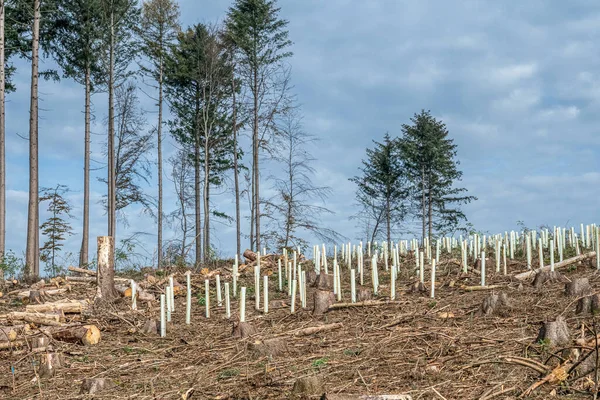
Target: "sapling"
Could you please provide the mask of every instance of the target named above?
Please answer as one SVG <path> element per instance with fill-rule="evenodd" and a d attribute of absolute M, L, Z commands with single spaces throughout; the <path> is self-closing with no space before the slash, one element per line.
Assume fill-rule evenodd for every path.
<path fill-rule="evenodd" d="M 245 322 L 246 301 L 246 287 L 241 287 L 240 296 L 240 305 L 239 303 L 240 309 L 239 313 L 240 317 L 240 322 Z"/>
<path fill-rule="evenodd" d="M 210 318 L 210 305 L 209 286 L 209 281 L 207 278 L 205 281 L 205 310 L 206 318 Z"/>
<path fill-rule="evenodd" d="M 268 292 L 268 275 L 264 275 L 263 278 L 263 296 L 264 294 L 263 303 L 263 309 L 265 314 L 269 313 L 268 312 L 269 303 Z"/>
<path fill-rule="evenodd" d="M 351 302 L 354 303 L 356 302 L 356 279 L 355 274 L 356 276 L 355 269 L 351 269 Z"/>
<path fill-rule="evenodd" d="M 191 321 L 191 274 L 189 270 L 186 274 L 186 286 L 187 290 L 186 295 L 186 324 L 190 325 Z"/>
<path fill-rule="evenodd" d="M 161 294 L 160 297 L 160 336 L 165 338 L 166 334 L 166 326 L 165 309 L 166 305 L 165 302 L 166 298 L 165 294 Z"/>
<path fill-rule="evenodd" d="M 431 265 L 431 292 L 430 294 L 431 298 L 435 298 L 435 288 L 436 268 L 436 261 L 437 260 L 433 259 Z"/>
<path fill-rule="evenodd" d="M 167 316 L 167 322 L 171 322 L 171 288 L 172 287 L 168 286 L 165 288 L 166 296 L 166 306 L 167 312 L 166 310 Z"/>
<path fill-rule="evenodd" d="M 231 317 L 231 311 L 230 294 L 230 290 L 229 283 L 227 282 L 224 283 L 225 293 L 225 300 L 226 318 L 230 319 L 229 318 Z"/>
<path fill-rule="evenodd" d="M 222 296 L 220 280 L 220 276 L 218 273 L 215 277 L 216 283 L 216 290 L 217 300 L 217 304 L 220 308 L 222 305 Z"/>

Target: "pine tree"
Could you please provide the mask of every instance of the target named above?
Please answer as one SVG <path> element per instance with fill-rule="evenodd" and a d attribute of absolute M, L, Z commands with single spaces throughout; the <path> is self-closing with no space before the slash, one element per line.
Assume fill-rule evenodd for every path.
<path fill-rule="evenodd" d="M 151 0 L 143 4 L 142 17 L 140 33 L 143 45 L 142 50 L 149 62 L 148 66 L 142 66 L 142 70 L 156 82 L 158 94 L 157 102 L 158 110 L 158 120 L 156 129 L 157 139 L 158 207 L 157 214 L 157 264 L 159 268 L 162 264 L 163 183 L 162 157 L 163 98 L 164 64 L 169 46 L 175 41 L 177 32 L 180 30 L 178 21 L 179 15 L 179 5 L 171 0 Z"/>
<path fill-rule="evenodd" d="M 267 142 L 266 135 L 272 125 L 273 118 L 278 112 L 286 85 L 281 83 L 281 61 L 293 54 L 286 49 L 293 43 L 289 40 L 286 28 L 288 21 L 278 18 L 279 11 L 274 0 L 236 0 L 234 4 L 229 10 L 226 23 L 228 36 L 237 49 L 239 70 L 244 83 L 250 91 L 252 98 L 251 112 L 252 130 L 252 189 L 251 246 L 256 249 L 260 249 L 260 182 L 259 155 L 261 150 Z"/>
<path fill-rule="evenodd" d="M 90 188 L 90 155 L 91 133 L 90 127 L 91 115 L 91 96 L 104 79 L 100 63 L 100 57 L 102 50 L 102 39 L 104 32 L 103 21 L 101 17 L 102 7 L 101 0 L 72 0 L 59 2 L 58 6 L 61 22 L 57 28 L 57 33 L 51 46 L 52 54 L 62 69 L 65 77 L 71 78 L 84 87 L 85 96 L 84 110 L 84 195 L 82 240 L 78 265 L 84 267 L 88 265 L 89 242 L 89 210 Z"/>
<path fill-rule="evenodd" d="M 375 148 L 366 150 L 366 160 L 363 160 L 361 169 L 362 175 L 349 179 L 358 185 L 357 199 L 362 208 L 362 218 L 369 218 L 369 227 L 372 227 L 370 241 L 373 242 L 380 234 L 384 233 L 387 243 L 391 242 L 391 235 L 395 225 L 404 220 L 406 215 L 408 191 L 406 179 L 404 177 L 404 168 L 402 156 L 400 152 L 400 143 L 398 139 L 393 139 L 386 133 L 383 142 L 374 141 Z"/>
<path fill-rule="evenodd" d="M 210 208 L 210 190 L 223 184 L 224 172 L 232 168 L 231 161 L 233 150 L 230 115 L 228 107 L 231 93 L 230 82 L 231 69 L 216 29 L 198 24 L 179 34 L 178 41 L 165 65 L 165 76 L 166 92 L 174 117 L 170 124 L 172 134 L 179 143 L 193 147 L 193 155 L 195 175 L 194 183 L 196 226 L 196 264 L 202 259 L 207 261 L 210 249 L 210 215 L 221 215 Z M 200 217 L 202 207 L 204 219 L 203 224 Z M 203 242 L 200 238 L 204 233 Z"/>
<path fill-rule="evenodd" d="M 456 187 L 456 183 L 461 180 L 462 173 L 458 168 L 456 145 L 453 140 L 448 137 L 449 133 L 444 123 L 435 119 L 429 112 L 423 110 L 420 114 L 416 114 L 411 119 L 412 125 L 406 124 L 402 125 L 403 137 L 400 144 L 407 175 L 411 183 L 411 191 L 414 203 L 418 206 L 417 214 L 421 219 L 423 240 L 427 234 L 432 237 L 434 230 L 439 233 L 446 233 L 457 229 L 460 223 L 466 221 L 466 217 L 459 207 L 476 199 L 476 197 L 465 195 L 467 189 Z"/>
<path fill-rule="evenodd" d="M 55 277 L 61 271 L 56 261 L 57 254 L 63 248 L 66 237 L 72 235 L 72 228 L 68 220 L 73 218 L 71 214 L 72 206 L 65 196 L 69 191 L 67 187 L 60 184 L 53 188 L 42 188 L 40 194 L 39 202 L 49 201 L 47 210 L 51 215 L 40 227 L 42 234 L 46 237 L 46 241 L 40 250 L 40 260 L 46 263 L 46 272 Z"/>

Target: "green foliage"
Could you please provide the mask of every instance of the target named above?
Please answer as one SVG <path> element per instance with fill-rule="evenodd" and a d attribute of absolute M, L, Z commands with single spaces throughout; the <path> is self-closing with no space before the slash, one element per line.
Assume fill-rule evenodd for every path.
<path fill-rule="evenodd" d="M 448 137 L 449 133 L 444 123 L 435 119 L 429 111 L 423 111 L 419 114 L 415 114 L 411 119 L 412 125 L 406 124 L 402 126 L 403 136 L 401 140 L 401 149 L 405 170 L 409 179 L 412 198 L 423 224 L 423 236 L 427 236 L 425 225 L 429 225 L 429 237 L 435 232 L 445 234 L 457 230 L 462 222 L 466 222 L 466 217 L 458 205 L 469 203 L 477 197 L 465 195 L 466 189 L 457 187 L 455 183 L 461 180 L 462 172 L 457 169 L 459 162 L 455 158 L 457 154 L 456 145 L 453 140 Z"/>
<path fill-rule="evenodd" d="M 23 260 L 17 257 L 13 251 L 9 249 L 0 258 L 0 276 L 2 273 L 4 277 L 13 276 L 17 276 L 22 271 L 24 264 Z"/>
<path fill-rule="evenodd" d="M 65 268 L 57 265 L 57 255 L 62 249 L 67 236 L 73 235 L 71 224 L 67 220 L 74 218 L 71 214 L 72 206 L 68 200 L 64 197 L 69 191 L 68 187 L 59 184 L 54 188 L 41 188 L 39 199 L 40 203 L 47 201 L 48 205 L 47 211 L 50 213 L 50 217 L 40 225 L 41 232 L 47 239 L 40 249 L 40 260 L 46 263 L 46 272 L 55 276 Z"/>
<path fill-rule="evenodd" d="M 375 149 L 366 149 L 367 159 L 362 161 L 362 175 L 349 179 L 358 185 L 357 199 L 362 208 L 360 219 L 364 220 L 373 221 L 370 238 L 372 243 L 377 237 L 382 237 L 389 242 L 394 225 L 402 221 L 406 213 L 406 201 L 408 194 L 402 156 L 400 150 L 400 143 L 398 139 L 392 139 L 387 133 L 382 143 L 374 141 Z"/>
<path fill-rule="evenodd" d="M 345 349 L 343 353 L 345 355 L 351 357 L 355 357 L 359 356 L 362 351 L 363 350 L 359 348 L 353 349 L 355 348 L 351 348 L 349 349 Z"/>
<path fill-rule="evenodd" d="M 238 369 L 232 368 L 234 369 L 227 369 L 220 372 L 217 378 L 219 380 L 225 379 L 233 377 L 239 376 L 240 372 Z"/>
<path fill-rule="evenodd" d="M 321 358 L 313 361 L 311 364 L 314 369 L 319 370 L 322 368 L 326 366 L 329 360 L 328 358 Z"/>

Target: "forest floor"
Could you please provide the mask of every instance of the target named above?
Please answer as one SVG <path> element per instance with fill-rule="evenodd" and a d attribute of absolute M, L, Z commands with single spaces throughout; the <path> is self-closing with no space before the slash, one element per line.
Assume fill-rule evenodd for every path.
<path fill-rule="evenodd" d="M 267 314 L 255 311 L 252 290 L 253 276 L 242 276 L 240 286 L 248 286 L 247 319 L 256 329 L 258 334 L 242 339 L 232 338 L 232 324 L 238 317 L 238 299 L 232 299 L 232 319 L 226 319 L 224 307 L 217 306 L 212 292 L 211 318 L 205 318 L 205 306 L 200 303 L 204 292 L 203 277 L 194 274 L 194 292 L 191 325 L 185 325 L 185 296 L 177 297 L 175 310 L 165 338 L 139 333 L 139 327 L 149 318 L 158 319 L 159 311 L 156 303 L 149 309 L 145 303 L 134 313 L 130 307 L 130 299 L 123 299 L 86 317 L 86 322 L 100 327 L 102 338 L 98 345 L 92 346 L 53 342 L 54 351 L 63 353 L 65 364 L 49 379 L 36 378 L 37 355 L 21 351 L 16 354 L 8 350 L 0 350 L 0 399 L 71 399 L 92 397 L 78 394 L 83 378 L 109 378 L 116 386 L 93 397 L 107 399 L 292 399 L 294 383 L 299 377 L 318 376 L 327 394 L 408 394 L 414 399 L 469 399 L 516 398 L 544 376 L 531 368 L 509 362 L 505 356 L 528 358 L 555 367 L 560 358 L 550 356 L 558 350 L 535 341 L 541 324 L 562 315 L 566 318 L 572 340 L 578 338 L 584 328 L 586 337 L 592 335 L 594 317 L 575 315 L 576 298 L 565 296 L 563 283 L 548 283 L 540 289 L 533 289 L 530 280 L 519 282 L 511 276 L 526 269 L 523 261 L 509 261 L 509 275 L 495 274 L 493 257 L 488 260 L 487 284 L 503 286 L 496 290 L 468 291 L 463 287 L 479 284 L 478 273 L 462 274 L 455 261 L 443 257 L 438 267 L 436 298 L 431 300 L 428 293 L 413 293 L 409 289 L 414 281 L 414 262 L 411 258 L 402 263 L 396 302 L 386 302 L 389 294 L 389 274 L 380 267 L 380 305 L 334 309 L 321 316 L 313 316 L 311 310 L 299 308 L 291 315 L 289 307 L 271 308 Z M 544 383 L 525 399 L 546 399 L 552 396 L 563 399 L 591 399 L 595 379 L 571 376 L 560 384 Z M 507 293 L 512 303 L 511 311 L 501 317 L 479 315 L 479 308 L 485 296 L 500 291 Z M 588 277 L 594 290 L 600 290 L 600 275 L 587 261 L 561 270 L 568 277 Z M 67 297 L 76 299 L 93 298 L 96 291 L 95 283 L 75 285 Z M 295 336 L 298 329 L 341 322 L 341 328 L 305 336 Z M 22 304 L 7 296 L 0 301 L 0 314 L 25 309 Z M 289 304 L 287 293 L 277 293 L 275 273 L 270 280 L 271 300 L 281 299 Z M 344 302 L 350 302 L 349 271 L 342 267 Z M 265 349 L 262 341 L 276 337 L 283 340 L 277 348 Z M 365 274 L 365 288 L 370 286 L 370 272 Z M 181 273 L 177 278 L 182 284 L 186 281 Z M 222 268 L 223 282 L 229 274 Z"/>

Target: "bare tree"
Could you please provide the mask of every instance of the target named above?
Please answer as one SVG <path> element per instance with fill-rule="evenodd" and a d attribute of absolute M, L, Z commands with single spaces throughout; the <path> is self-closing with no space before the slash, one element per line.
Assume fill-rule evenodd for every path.
<path fill-rule="evenodd" d="M 194 183 L 194 163 L 190 156 L 190 150 L 180 149 L 169 161 L 172 167 L 171 178 L 173 183 L 176 196 L 176 208 L 167 216 L 172 228 L 180 231 L 179 246 L 178 246 L 180 262 L 184 263 L 187 257 L 187 254 L 192 245 L 188 239 L 193 236 L 194 228 L 193 218 L 194 214 Z"/>
<path fill-rule="evenodd" d="M 297 110 L 290 110 L 283 120 L 278 130 L 279 134 L 276 147 L 279 151 L 272 157 L 282 165 L 282 175 L 271 177 L 276 195 L 272 198 L 265 202 L 266 215 L 272 223 L 270 229 L 265 236 L 273 241 L 278 248 L 293 248 L 297 247 L 306 248 L 308 244 L 307 240 L 301 236 L 302 233 L 315 235 L 319 240 L 329 242 L 337 242 L 343 237 L 333 230 L 323 226 L 318 222 L 325 214 L 334 214 L 324 204 L 331 191 L 330 187 L 314 185 L 313 181 L 315 170 L 311 165 L 315 160 L 305 148 L 315 141 L 315 137 L 303 131 L 300 117 Z"/>

